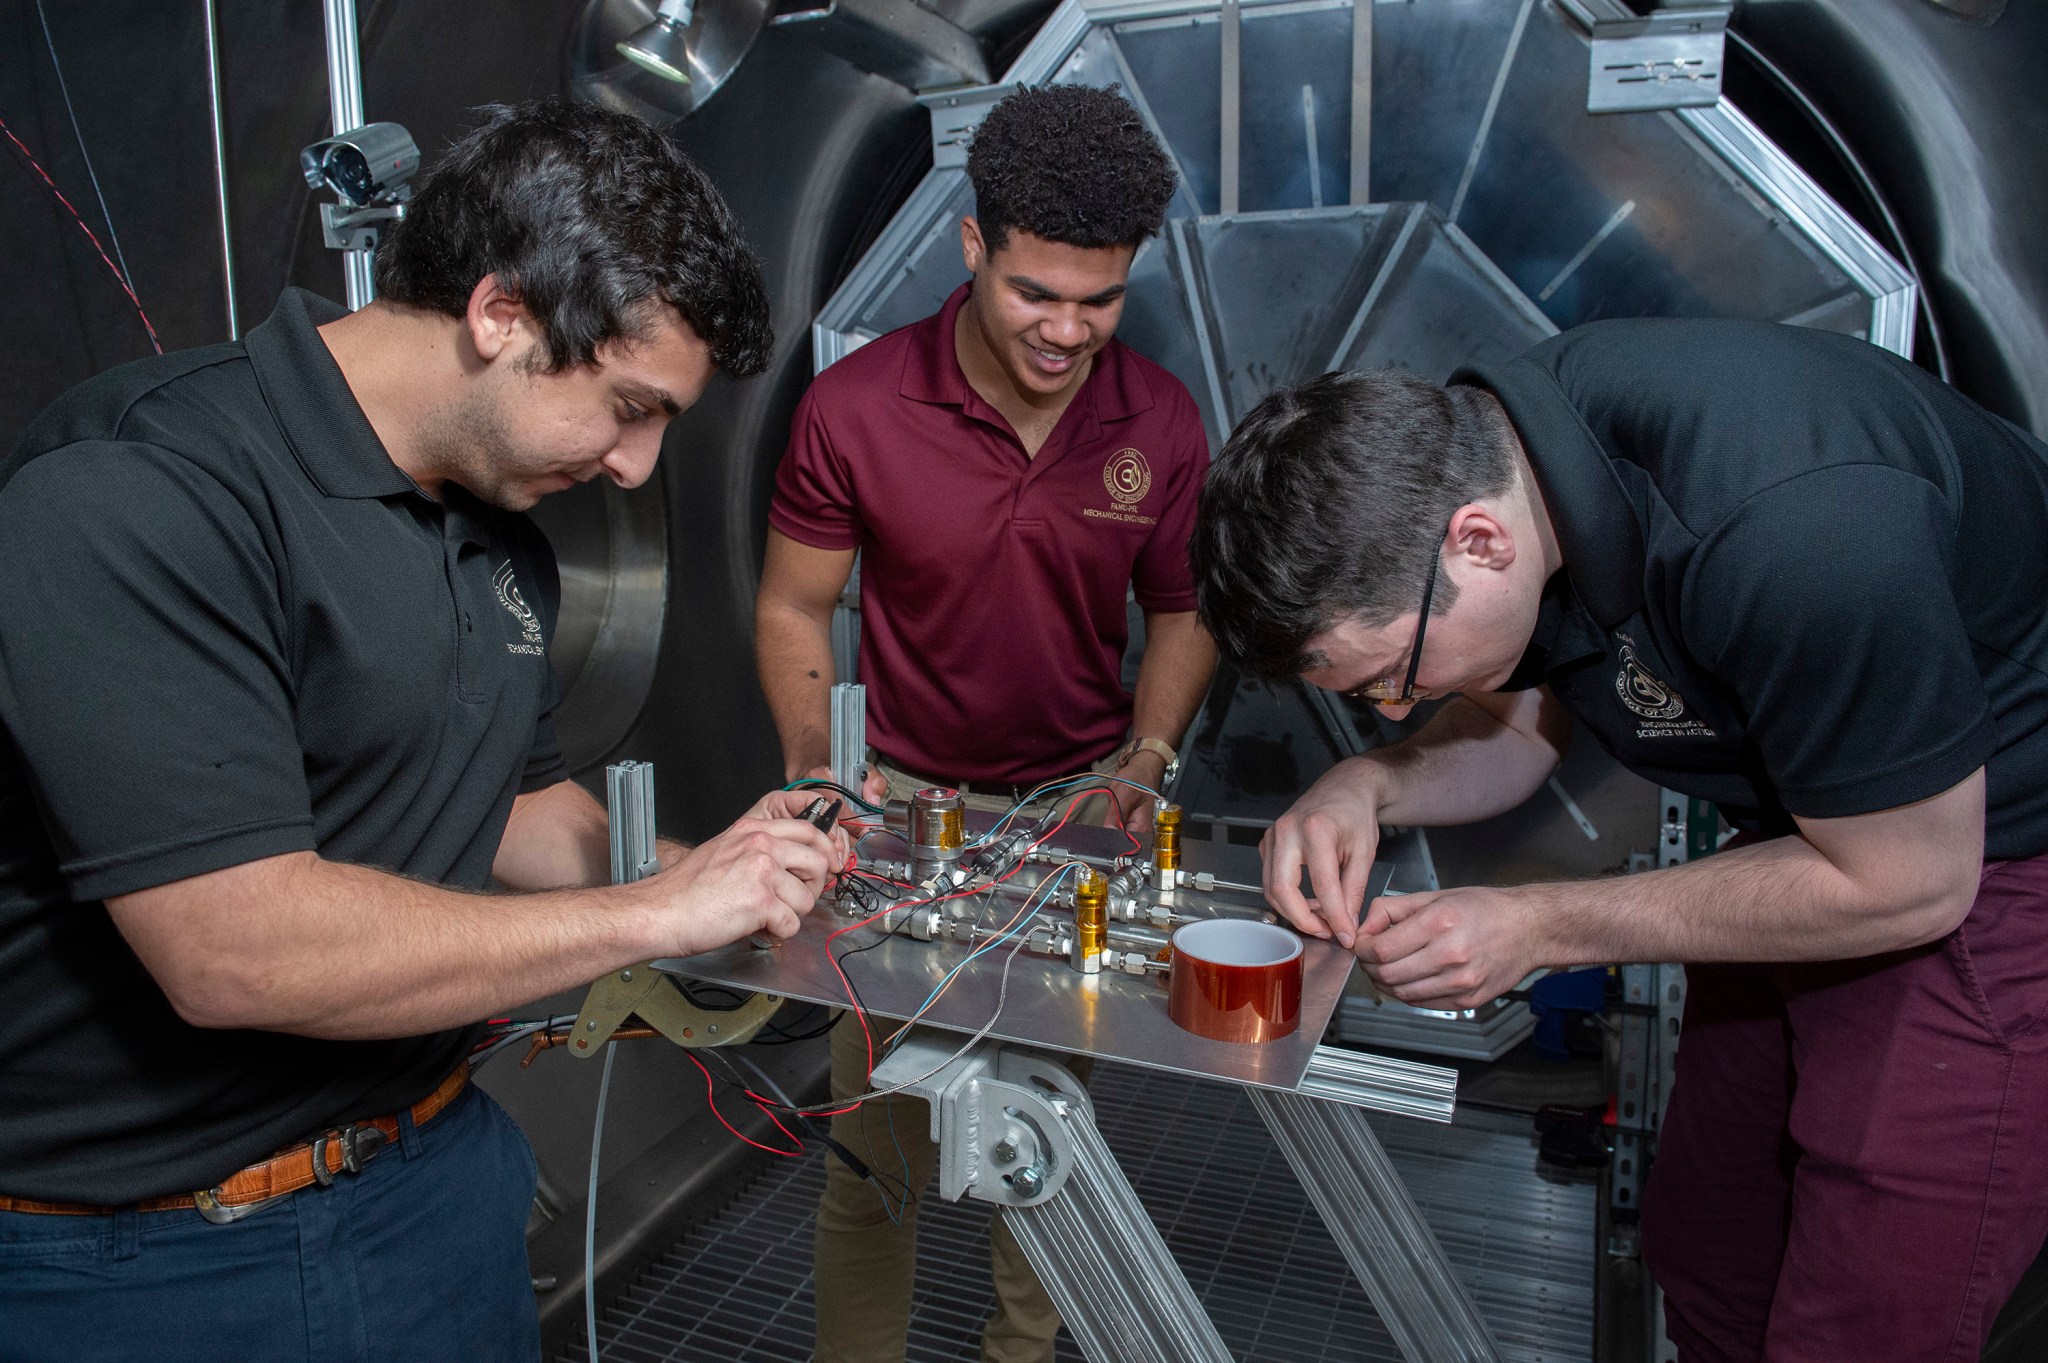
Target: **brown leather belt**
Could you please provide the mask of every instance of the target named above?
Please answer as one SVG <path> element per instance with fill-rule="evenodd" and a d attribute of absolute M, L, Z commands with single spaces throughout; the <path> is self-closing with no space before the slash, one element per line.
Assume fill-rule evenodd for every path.
<path fill-rule="evenodd" d="M 133 1207 L 140 1212 L 198 1209 L 207 1220 L 221 1225 L 238 1220 L 270 1202 L 313 1184 L 328 1185 L 342 1172 L 354 1174 L 401 1133 L 399 1116 L 394 1114 L 331 1129 L 304 1143 L 286 1148 L 269 1159 L 236 1172 L 216 1187 L 198 1192 L 145 1199 Z M 465 1062 L 430 1094 L 408 1110 L 415 1126 L 424 1124 L 445 1109 L 468 1085 L 469 1065 Z M 0 1211 L 60 1215 L 108 1215 L 125 1208 L 30 1200 L 0 1195 Z"/>

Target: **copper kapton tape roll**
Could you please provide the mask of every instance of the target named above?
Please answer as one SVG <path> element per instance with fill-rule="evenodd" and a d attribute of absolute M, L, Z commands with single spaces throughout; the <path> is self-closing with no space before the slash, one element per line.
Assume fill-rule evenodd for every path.
<path fill-rule="evenodd" d="M 1204 1038 L 1230 1042 L 1265 1042 L 1292 1034 L 1299 1027 L 1303 973 L 1301 938 L 1287 929 L 1271 924 L 1234 919 L 1219 919 L 1185 925 L 1173 934 L 1168 1014 L 1177 1025 Z"/>

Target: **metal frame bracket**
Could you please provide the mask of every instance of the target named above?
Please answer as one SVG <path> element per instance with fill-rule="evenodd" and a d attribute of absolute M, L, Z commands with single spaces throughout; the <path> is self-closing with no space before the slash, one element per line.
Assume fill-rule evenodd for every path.
<path fill-rule="evenodd" d="M 1026 1049 L 994 1044 L 979 1047 L 940 1066 L 952 1048 L 943 1040 L 912 1038 L 874 1070 L 873 1079 L 878 1088 L 904 1084 L 930 1103 L 932 1135 L 940 1148 L 940 1194 L 949 1201 L 967 1196 L 1009 1207 L 1037 1205 L 1057 1195 L 1076 1165 L 1076 1150 L 1068 1125 L 1075 1112 L 1092 1122 L 1092 1104 L 1071 1072 L 1048 1056 Z"/>
<path fill-rule="evenodd" d="M 1721 94 L 1726 28 L 1732 6 L 1725 2 L 1669 6 L 1641 16 L 1618 17 L 1598 16 L 1576 0 L 1563 0 L 1563 7 L 1590 35 L 1587 112 L 1606 113 L 1670 109 L 1716 104 Z"/>

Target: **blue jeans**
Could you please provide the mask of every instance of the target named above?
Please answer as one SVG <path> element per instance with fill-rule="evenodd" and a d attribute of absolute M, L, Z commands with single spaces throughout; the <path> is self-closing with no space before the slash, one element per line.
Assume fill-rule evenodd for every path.
<path fill-rule="evenodd" d="M 539 1355 L 538 1323 L 523 1234 L 536 1177 L 532 1153 L 516 1123 L 474 1085 L 423 1127 L 402 1116 L 400 1138 L 358 1174 L 299 1191 L 227 1226 L 211 1225 L 194 1210 L 88 1216 L 0 1213 L 0 1363 L 76 1363 L 81 1360 L 217 1363 L 354 1363 L 397 1358 L 532 1363 Z"/>

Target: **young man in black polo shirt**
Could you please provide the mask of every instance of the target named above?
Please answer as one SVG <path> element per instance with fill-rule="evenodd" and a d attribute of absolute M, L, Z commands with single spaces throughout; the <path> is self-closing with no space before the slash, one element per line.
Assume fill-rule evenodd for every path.
<path fill-rule="evenodd" d="M 610 855 L 603 809 L 566 777 L 553 732 L 548 650 L 558 596 L 552 554 L 522 512 L 544 494 L 600 475 L 633 487 L 650 476 L 666 419 L 696 401 L 715 370 L 758 373 L 770 339 L 759 271 L 710 182 L 650 127 L 619 114 L 555 103 L 494 110 L 430 175 L 376 261 L 382 300 L 353 315 L 294 290 L 245 342 L 149 359 L 81 385 L 35 421 L 0 475 L 0 996 L 0 1354 L 9 1359 L 534 1358 L 539 1341 L 523 1242 L 534 1168 L 518 1128 L 464 1078 L 479 1019 L 648 958 L 707 950 L 758 930 L 791 935 L 841 853 L 777 795 L 638 886 L 603 889 Z M 530 895 L 485 896 L 492 879 Z"/>
<path fill-rule="evenodd" d="M 1645 1203 L 1645 1243 L 1683 1359 L 1976 1359 L 1995 1314 L 2048 1232 L 2048 625 L 2041 586 L 2048 521 L 2048 448 L 1893 355 L 1846 337 L 1752 322 L 1651 320 L 1589 325 L 1441 388 L 1395 373 L 1331 375 L 1267 398 L 1235 432 L 1209 478 L 1193 548 L 1203 617 L 1224 649 L 1265 675 L 1297 675 L 1403 713 L 1419 699 L 1453 697 L 1407 742 L 1340 764 L 1306 793 L 1265 840 L 1267 894 L 1302 930 L 1351 944 L 1383 990 L 1422 1007 L 1466 1007 L 1499 995 L 1539 965 L 1686 961 L 1691 982 L 1676 1084 Z M 1573 716 L 1639 775 L 1717 803 L 1747 844 L 1683 867 L 1601 882 L 1459 889 L 1378 901 L 1358 920 L 1379 823 L 1463 823 L 1507 810 L 1538 789 L 1558 760 Z"/>

